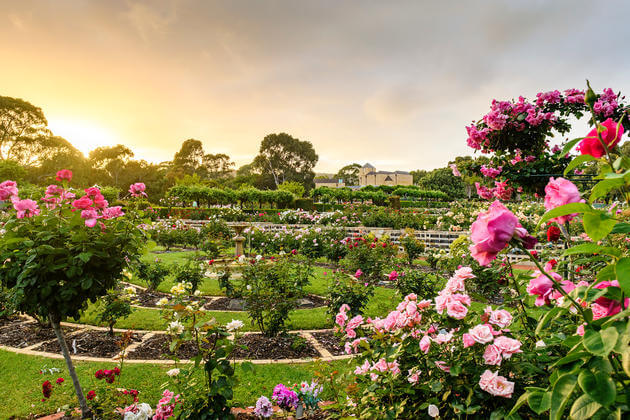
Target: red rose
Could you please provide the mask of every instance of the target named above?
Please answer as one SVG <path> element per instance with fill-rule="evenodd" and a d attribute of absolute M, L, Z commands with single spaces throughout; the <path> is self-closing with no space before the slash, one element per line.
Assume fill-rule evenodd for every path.
<path fill-rule="evenodd" d="M 52 391 L 52 385 L 50 381 L 46 380 L 42 385 L 42 392 L 45 398 L 50 398 Z"/>
<path fill-rule="evenodd" d="M 86 396 L 87 400 L 93 400 L 95 396 L 95 392 L 96 391 L 92 390 L 88 392 Z"/>
<path fill-rule="evenodd" d="M 549 242 L 555 242 L 559 240 L 561 233 L 560 229 L 556 226 L 554 225 L 550 225 L 547 230 L 547 238 Z"/>
<path fill-rule="evenodd" d="M 61 378 L 61 377 L 57 379 L 56 382 L 59 386 L 60 385 L 64 382 L 64 378 Z"/>

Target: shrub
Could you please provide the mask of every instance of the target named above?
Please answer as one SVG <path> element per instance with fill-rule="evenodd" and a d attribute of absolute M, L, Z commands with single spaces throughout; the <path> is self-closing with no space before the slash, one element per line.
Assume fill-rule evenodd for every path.
<path fill-rule="evenodd" d="M 135 272 L 140 279 L 145 281 L 149 290 L 153 291 L 157 290 L 159 286 L 170 272 L 169 268 L 157 257 L 151 264 L 143 261 L 138 262 L 135 267 Z"/>
<path fill-rule="evenodd" d="M 420 270 L 406 270 L 406 271 L 398 273 L 396 280 L 396 287 L 402 297 L 414 293 L 420 299 L 429 299 L 435 295 L 441 282 L 435 274 Z"/>
<path fill-rule="evenodd" d="M 174 281 L 178 283 L 189 283 L 191 286 L 191 292 L 194 292 L 198 289 L 199 285 L 203 280 L 205 276 L 205 268 L 200 264 L 196 256 L 189 258 L 184 264 L 172 264 L 170 270 L 174 277 Z"/>
<path fill-rule="evenodd" d="M 211 239 L 207 239 L 202 242 L 201 246 L 201 250 L 205 253 L 206 257 L 212 259 L 217 258 L 220 254 L 220 249 L 216 241 Z"/>
<path fill-rule="evenodd" d="M 261 258 L 250 260 L 243 268 L 240 288 L 246 301 L 248 314 L 253 324 L 257 325 L 261 332 L 268 336 L 274 336 L 286 329 L 286 323 L 289 313 L 297 307 L 298 300 L 304 296 L 303 287 L 308 283 L 310 272 L 301 264 L 293 264 L 291 257 L 283 257 L 278 259 L 265 260 Z"/>
<path fill-rule="evenodd" d="M 404 234 L 401 235 L 400 242 L 404 249 L 407 257 L 408 263 L 411 265 L 415 259 L 421 255 L 425 248 L 425 244 L 419 240 L 415 237 L 413 229 L 406 229 Z"/>
<path fill-rule="evenodd" d="M 327 290 L 328 306 L 328 313 L 333 319 L 338 312 L 341 306 L 345 304 L 349 306 L 352 313 L 357 314 L 362 314 L 364 308 L 374 293 L 374 287 L 358 280 L 354 277 L 350 276 L 342 271 L 335 271 L 332 276 L 332 280 Z"/>
<path fill-rule="evenodd" d="M 393 258 L 397 252 L 397 245 L 390 242 L 385 238 L 378 239 L 372 235 L 359 238 L 348 238 L 347 242 L 348 252 L 342 262 L 348 271 L 353 273 L 360 269 L 362 273 L 361 279 L 367 282 L 374 283 L 380 281 L 384 270 L 387 266 L 391 265 Z"/>
<path fill-rule="evenodd" d="M 113 338 L 114 334 L 113 328 L 117 320 L 127 318 L 132 313 L 131 300 L 135 294 L 134 288 L 125 288 L 122 292 L 119 290 L 110 290 L 106 295 L 101 298 L 101 308 L 97 317 L 98 321 L 106 324 L 109 328 L 109 333 Z"/>

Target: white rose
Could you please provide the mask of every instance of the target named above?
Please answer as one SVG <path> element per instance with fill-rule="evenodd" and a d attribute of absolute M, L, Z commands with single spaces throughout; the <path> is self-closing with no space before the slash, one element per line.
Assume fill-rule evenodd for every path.
<path fill-rule="evenodd" d="M 431 417 L 435 418 L 439 416 L 439 411 L 438 407 L 432 404 L 428 406 L 428 415 Z"/>
<path fill-rule="evenodd" d="M 166 372 L 167 375 L 171 377 L 177 376 L 180 372 L 180 369 L 176 368 L 175 368 Z"/>

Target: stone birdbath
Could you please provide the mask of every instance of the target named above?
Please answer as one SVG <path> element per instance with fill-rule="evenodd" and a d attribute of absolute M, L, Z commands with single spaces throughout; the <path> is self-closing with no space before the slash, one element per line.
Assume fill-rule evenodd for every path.
<path fill-rule="evenodd" d="M 243 230 L 249 225 L 242 223 L 244 224 L 235 224 L 231 227 L 236 231 L 236 235 L 233 239 L 235 243 L 235 256 L 245 255 L 244 254 L 243 244 L 246 238 L 242 234 Z"/>

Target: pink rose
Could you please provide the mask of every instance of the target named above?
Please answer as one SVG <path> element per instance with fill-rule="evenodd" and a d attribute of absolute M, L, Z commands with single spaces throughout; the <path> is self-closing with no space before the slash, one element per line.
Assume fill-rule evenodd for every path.
<path fill-rule="evenodd" d="M 358 278 L 357 279 L 361 277 L 363 273 L 361 270 L 362 269 L 357 269 L 357 271 L 356 271 L 354 276 L 356 277 L 354 278 Z"/>
<path fill-rule="evenodd" d="M 395 281 L 398 277 L 398 273 L 396 271 L 392 271 L 388 276 L 388 279 L 391 281 Z"/>
<path fill-rule="evenodd" d="M 465 348 L 473 346 L 475 343 L 475 341 L 471 335 L 467 333 L 465 333 L 462 335 L 462 339 L 464 347 Z"/>
<path fill-rule="evenodd" d="M 92 208 L 89 209 L 83 210 L 81 212 L 81 216 L 85 221 L 85 225 L 88 227 L 93 227 L 97 224 L 98 214 L 96 210 Z"/>
<path fill-rule="evenodd" d="M 521 346 L 521 342 L 515 339 L 510 338 L 505 336 L 500 336 L 495 338 L 494 345 L 501 351 L 503 358 L 508 359 L 510 358 L 512 354 L 518 353 L 522 353 Z"/>
<path fill-rule="evenodd" d="M 354 317 L 348 322 L 347 328 L 355 329 L 363 323 L 363 317 L 360 315 L 358 315 Z"/>
<path fill-rule="evenodd" d="M 459 320 L 464 319 L 467 314 L 468 310 L 466 306 L 461 303 L 457 301 L 450 301 L 446 306 L 448 316 Z"/>
<path fill-rule="evenodd" d="M 344 327 L 345 324 L 348 318 L 345 312 L 339 312 L 336 316 L 335 320 L 336 324 L 340 326 L 340 327 Z"/>
<path fill-rule="evenodd" d="M 528 294 L 537 296 L 535 303 L 536 306 L 542 306 L 550 303 L 550 296 L 553 291 L 553 283 L 551 279 L 538 271 L 533 273 L 538 277 L 533 278 L 528 285 L 526 291 L 527 289 Z M 562 280 L 562 277 L 558 274 L 552 271 L 547 272 L 558 282 Z"/>
<path fill-rule="evenodd" d="M 386 372 L 388 369 L 388 365 L 387 361 L 383 358 L 382 358 L 370 368 L 372 369 L 370 370 L 376 370 L 380 372 Z"/>
<path fill-rule="evenodd" d="M 16 198 L 13 202 L 13 206 L 17 213 L 17 218 L 22 218 L 35 216 L 40 214 L 40 210 L 36 202 L 32 200 L 28 199 L 20 200 Z"/>
<path fill-rule="evenodd" d="M 56 180 L 59 181 L 68 180 L 66 181 L 71 181 L 72 177 L 72 171 L 66 169 L 62 169 L 56 173 Z"/>
<path fill-rule="evenodd" d="M 435 365 L 440 369 L 445 372 L 450 373 L 450 366 L 448 366 L 445 362 L 441 361 L 434 361 Z"/>
<path fill-rule="evenodd" d="M 443 295 L 439 295 L 434 298 L 435 302 L 435 310 L 440 314 L 442 314 L 450 298 L 450 294 L 445 294 Z"/>
<path fill-rule="evenodd" d="M 585 324 L 582 324 L 578 326 L 576 332 L 577 335 L 584 336 L 585 330 L 584 328 Z"/>
<path fill-rule="evenodd" d="M 481 324 L 476 326 L 469 330 L 469 333 L 475 342 L 482 344 L 490 343 L 494 338 L 492 329 L 489 325 L 485 324 Z"/>
<path fill-rule="evenodd" d="M 501 328 L 505 328 L 511 324 L 513 318 L 511 314 L 506 310 L 497 310 L 491 312 L 490 315 L 489 322 Z"/>
<path fill-rule="evenodd" d="M 18 198 L 18 192 L 17 183 L 13 181 L 8 180 L 0 183 L 0 201 L 6 201 L 12 198 Z"/>
<path fill-rule="evenodd" d="M 89 208 L 91 207 L 93 203 L 89 196 L 87 195 L 86 195 L 77 200 L 73 201 L 72 206 L 78 209 L 84 210 Z"/>
<path fill-rule="evenodd" d="M 143 196 L 146 197 L 147 195 L 145 192 L 146 187 L 144 183 L 135 183 L 131 185 L 130 184 L 129 193 L 134 197 L 139 197 Z"/>
<path fill-rule="evenodd" d="M 498 372 L 494 373 L 488 370 L 486 370 L 481 376 L 479 382 L 481 389 L 495 396 L 499 396 L 507 398 L 511 398 L 514 388 L 514 383 L 506 380 L 506 378 L 498 375 Z"/>
<path fill-rule="evenodd" d="M 490 365 L 500 365 L 502 361 L 501 351 L 495 344 L 491 344 L 486 347 L 483 357 L 485 364 Z"/>
<path fill-rule="evenodd" d="M 340 312 L 344 313 L 350 310 L 350 309 L 349 305 L 344 303 L 345 304 L 342 304 L 339 310 Z"/>
<path fill-rule="evenodd" d="M 470 238 L 473 243 L 470 247 L 471 256 L 476 259 L 479 264 L 485 266 L 489 265 L 491 261 L 495 259 L 498 253 L 503 250 L 514 236 L 519 225 L 517 217 L 498 201 L 494 201 L 490 206 L 488 211 L 479 213 L 476 221 L 472 224 Z"/>
<path fill-rule="evenodd" d="M 434 339 L 433 337 L 433 341 L 439 344 L 442 344 L 447 343 L 452 340 L 453 336 L 453 334 L 451 333 L 439 333 Z"/>
<path fill-rule="evenodd" d="M 473 274 L 473 269 L 470 267 L 466 266 L 462 266 L 455 271 L 453 276 L 462 279 L 469 279 L 477 277 Z"/>
<path fill-rule="evenodd" d="M 122 210 L 121 206 L 113 206 L 115 207 L 110 207 L 103 209 L 103 218 L 106 219 L 110 219 L 124 216 L 124 212 Z"/>
<path fill-rule="evenodd" d="M 430 346 L 431 342 L 431 338 L 430 340 L 429 336 L 426 335 L 420 340 L 419 344 L 420 350 L 424 352 L 426 355 L 429 351 Z"/>
<path fill-rule="evenodd" d="M 417 384 L 417 383 L 419 380 L 419 372 L 415 372 L 411 370 L 409 370 L 409 374 L 407 379 L 409 383 L 413 384 Z"/>
<path fill-rule="evenodd" d="M 597 135 L 597 128 L 593 128 L 583 140 L 579 144 L 578 149 L 582 155 L 587 154 L 597 158 L 604 156 L 605 150 L 600 141 Z M 604 127 L 604 131 L 600 133 L 602 140 L 610 150 L 618 144 L 624 132 L 623 126 L 614 122 L 610 117 L 608 119 L 600 124 Z"/>
<path fill-rule="evenodd" d="M 579 191 L 575 185 L 570 181 L 563 178 L 559 178 L 555 179 L 552 177 L 545 188 L 545 193 L 544 204 L 547 211 L 566 204 L 580 202 L 584 202 L 580 195 Z M 577 214 L 571 214 L 551 219 L 559 224 L 563 224 L 572 220 Z"/>

